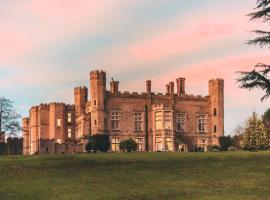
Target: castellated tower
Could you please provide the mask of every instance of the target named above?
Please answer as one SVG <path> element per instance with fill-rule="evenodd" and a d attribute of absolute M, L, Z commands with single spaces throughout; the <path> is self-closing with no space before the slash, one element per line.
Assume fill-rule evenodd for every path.
<path fill-rule="evenodd" d="M 74 96 L 75 112 L 75 116 L 77 117 L 82 115 L 85 111 L 85 105 L 88 99 L 88 92 L 86 87 L 85 86 L 83 87 L 75 87 L 74 90 Z"/>
<path fill-rule="evenodd" d="M 212 144 L 219 144 L 218 138 L 224 135 L 224 80 L 222 79 L 213 79 L 209 81 L 209 86 L 210 106 L 210 114 L 209 119 L 210 117 L 210 122 L 209 124 L 212 135 Z"/>
<path fill-rule="evenodd" d="M 33 106 L 30 110 L 30 128 L 29 128 L 31 133 L 30 138 L 30 145 L 29 143 L 30 149 L 30 153 L 31 155 L 35 154 L 38 150 L 38 140 L 39 136 L 38 129 L 38 106 Z"/>
<path fill-rule="evenodd" d="M 30 126 L 29 122 L 29 118 L 23 118 L 22 120 L 22 124 L 23 140 L 23 155 L 30 155 L 30 135 L 29 124 Z"/>
<path fill-rule="evenodd" d="M 100 70 L 97 70 L 90 72 L 90 86 L 91 106 L 91 133 L 93 134 L 102 133 L 106 132 L 106 124 L 105 126 L 106 117 L 106 74 L 104 71 Z"/>

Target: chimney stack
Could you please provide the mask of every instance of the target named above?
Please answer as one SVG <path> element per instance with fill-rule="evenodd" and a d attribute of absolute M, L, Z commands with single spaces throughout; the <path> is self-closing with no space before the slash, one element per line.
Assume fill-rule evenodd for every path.
<path fill-rule="evenodd" d="M 170 93 L 170 88 L 169 84 L 166 84 L 165 88 L 166 86 L 166 94 L 169 95 Z"/>
<path fill-rule="evenodd" d="M 116 94 L 114 93 L 118 93 L 118 88 L 119 82 L 118 81 L 114 81 L 112 77 L 112 79 L 110 83 L 111 89 L 111 93 Z"/>
<path fill-rule="evenodd" d="M 147 80 L 146 83 L 146 91 L 148 94 L 151 93 L 151 80 Z"/>
<path fill-rule="evenodd" d="M 174 94 L 174 82 L 171 81 L 169 84 L 169 94 L 172 95 Z"/>
<path fill-rule="evenodd" d="M 185 78 L 177 78 L 176 82 L 177 80 L 177 95 L 179 96 L 183 94 L 185 94 Z"/>

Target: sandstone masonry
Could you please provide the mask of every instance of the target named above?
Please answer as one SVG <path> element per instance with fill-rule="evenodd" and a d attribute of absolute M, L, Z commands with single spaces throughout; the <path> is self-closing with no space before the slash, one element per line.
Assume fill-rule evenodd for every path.
<path fill-rule="evenodd" d="M 89 90 L 85 87 L 78 87 L 74 88 L 74 105 L 69 105 L 62 103 L 41 104 L 38 106 L 33 106 L 29 112 L 29 118 L 23 118 L 22 122 L 24 143 L 23 144 L 23 151 L 24 155 L 28 155 L 50 153 L 66 153 L 83 152 L 89 135 L 105 133 L 109 134 L 111 142 L 111 151 L 119 151 L 119 144 L 122 140 L 133 138 L 139 144 L 139 151 L 194 151 L 199 148 L 206 151 L 207 145 L 218 145 L 218 138 L 224 135 L 224 81 L 221 79 L 213 79 L 209 81 L 209 95 L 204 97 L 185 94 L 185 78 L 180 78 L 176 79 L 176 89 L 173 81 L 166 85 L 166 94 L 160 93 L 156 94 L 151 91 L 151 80 L 146 80 L 146 93 L 128 92 L 119 92 L 119 82 L 112 80 L 110 83 L 110 90 L 106 90 L 106 73 L 101 70 L 90 71 L 90 85 Z M 88 94 L 92 97 L 88 100 Z"/>

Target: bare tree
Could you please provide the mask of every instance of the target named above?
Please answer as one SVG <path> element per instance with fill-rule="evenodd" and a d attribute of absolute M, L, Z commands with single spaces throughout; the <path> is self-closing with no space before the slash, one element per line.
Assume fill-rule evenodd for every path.
<path fill-rule="evenodd" d="M 270 65 L 265 64 L 261 63 L 258 63 L 254 68 L 252 71 L 241 71 L 237 73 L 241 76 L 236 80 L 240 84 L 240 88 L 244 88 L 250 90 L 257 88 L 264 90 L 265 94 L 261 99 L 261 102 L 270 96 L 270 81 L 269 77 L 270 71 Z M 257 5 L 255 8 L 256 11 L 249 14 L 248 16 L 249 16 L 251 21 L 256 20 L 260 20 L 265 23 L 269 23 L 270 19 L 270 0 L 257 0 Z M 269 31 L 257 30 L 252 31 L 259 36 L 254 39 L 250 40 L 247 44 L 250 45 L 260 45 L 258 46 L 263 47 L 267 46 L 270 47 L 270 33 Z"/>
<path fill-rule="evenodd" d="M 18 133 L 21 129 L 20 121 L 19 120 L 21 117 L 16 111 L 13 106 L 13 102 L 11 100 L 7 99 L 4 97 L 0 97 L 0 132 L 4 132 L 6 136 L 10 137 L 13 136 L 17 136 Z"/>

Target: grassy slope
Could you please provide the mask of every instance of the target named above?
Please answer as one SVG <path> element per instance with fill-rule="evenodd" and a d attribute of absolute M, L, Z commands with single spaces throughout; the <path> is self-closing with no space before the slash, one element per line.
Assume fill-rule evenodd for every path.
<path fill-rule="evenodd" d="M 50 199 L 107 199 L 140 199 L 144 200 L 149 199 L 210 199 L 270 199 L 270 152 L 260 152 L 256 153 L 240 152 L 234 152 L 230 153 L 150 153 L 110 154 L 68 155 L 44 156 L 22 157 L 0 157 L 0 200 L 10 199 L 14 200 L 19 199 L 35 200 Z"/>

